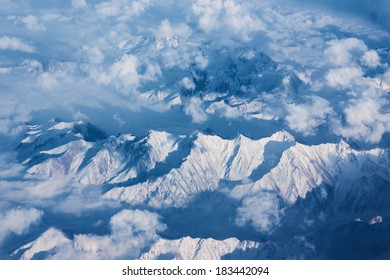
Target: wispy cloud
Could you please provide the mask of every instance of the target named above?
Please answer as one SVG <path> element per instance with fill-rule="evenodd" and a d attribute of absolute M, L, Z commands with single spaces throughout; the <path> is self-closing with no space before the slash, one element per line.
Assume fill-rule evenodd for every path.
<path fill-rule="evenodd" d="M 0 50 L 6 50 L 19 51 L 23 52 L 32 53 L 34 50 L 34 48 L 30 45 L 24 42 L 20 39 L 15 37 L 2 36 L 1 38 L 0 36 Z"/>
<path fill-rule="evenodd" d="M 260 192 L 252 197 L 245 198 L 242 203 L 242 206 L 237 209 L 237 213 L 236 222 L 240 227 L 248 223 L 256 230 L 263 233 L 270 234 L 280 225 L 280 221 L 283 213 L 279 198 L 275 193 L 263 191 L 264 192 Z"/>
<path fill-rule="evenodd" d="M 287 111 L 288 113 L 285 119 L 287 123 L 290 128 L 305 135 L 311 135 L 315 134 L 317 128 L 322 124 L 326 123 L 328 117 L 334 113 L 328 101 L 322 98 L 315 96 L 311 96 L 308 101 L 302 104 L 287 104 Z"/>
<path fill-rule="evenodd" d="M 27 233 L 31 226 L 40 222 L 43 212 L 34 208 L 27 209 L 21 208 L 17 208 L 9 210 L 5 212 L 0 212 L 0 245 L 6 237 L 12 234 L 21 235 Z"/>
<path fill-rule="evenodd" d="M 133 259 L 139 257 L 142 251 L 149 246 L 151 246 L 157 233 L 165 229 L 165 225 L 161 223 L 157 214 L 148 211 L 134 210 L 122 210 L 110 219 L 111 234 L 102 236 L 90 234 L 85 234 L 75 235 L 73 241 L 57 249 L 57 253 L 50 258 L 55 259 Z"/>

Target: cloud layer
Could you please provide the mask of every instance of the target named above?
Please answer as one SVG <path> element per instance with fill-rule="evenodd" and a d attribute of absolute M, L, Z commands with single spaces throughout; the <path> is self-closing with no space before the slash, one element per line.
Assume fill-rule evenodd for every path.
<path fill-rule="evenodd" d="M 179 4 L 174 11 L 171 2 L 161 3 L 148 0 L 130 1 L 126 0 L 94 1 L 72 1 L 49 5 L 43 10 L 35 9 L 33 4 L 23 3 L 24 13 L 19 13 L 11 2 L 4 3 L 3 22 L 6 31 L 0 36 L 0 51 L 12 51 L 17 55 L 7 55 L 7 59 L 0 67 L 0 83 L 4 86 L 2 107 L 4 113 L 1 122 L 8 125 L 8 131 L 19 122 L 31 120 L 35 113 L 56 108 L 66 116 L 82 114 L 91 120 L 99 119 L 88 110 L 80 110 L 80 107 L 103 108 L 107 105 L 125 110 L 138 110 L 143 107 L 160 111 L 169 108 L 159 97 L 154 99 L 141 97 L 145 92 L 149 97 L 151 90 L 161 91 L 166 96 L 183 92 L 194 94 L 198 92 L 202 83 L 200 73 L 216 66 L 214 54 L 204 51 L 204 45 L 217 49 L 244 46 L 269 55 L 281 68 L 297 76 L 305 86 L 299 93 L 303 100 L 292 100 L 269 95 L 263 109 L 274 113 L 269 119 L 282 119 L 290 129 L 304 135 L 314 135 L 320 126 L 329 127 L 328 132 L 355 140 L 368 139 L 371 144 L 381 138 L 362 136 L 363 130 L 349 129 L 357 125 L 350 123 L 345 104 L 359 103 L 358 99 L 366 100 L 362 93 L 373 89 L 373 83 L 385 85 L 388 65 L 381 47 L 388 46 L 389 33 L 366 24 L 357 17 L 358 11 L 350 13 L 347 21 L 335 16 L 328 10 L 317 11 L 322 7 L 336 8 L 336 3 L 320 1 L 314 10 L 296 10 L 294 1 L 286 1 L 287 5 L 266 1 L 259 3 L 229 0 L 208 1 L 198 0 Z M 242 118 L 240 109 L 223 105 L 225 110 L 209 110 L 196 97 L 183 102 L 183 112 L 191 117 L 195 124 L 203 123 L 211 118 L 208 112 L 230 118 Z M 378 105 L 378 115 L 386 111 L 387 99 L 384 88 L 375 88 L 382 97 Z M 380 126 L 370 126 L 375 133 L 382 136 L 387 130 L 387 124 Z M 381 1 L 371 7 L 385 15 L 389 11 Z M 126 119 L 120 113 L 103 112 L 106 120 L 115 118 Z M 343 1 L 338 12 L 347 13 L 342 7 L 349 7 L 350 1 Z M 360 1 L 360 8 L 367 6 L 368 2 Z M 310 112 L 310 106 L 316 106 L 317 112 Z M 281 108 L 274 104 L 288 103 Z M 45 1 L 39 1 L 36 6 L 44 5 Z M 81 31 L 70 34 L 69 29 Z M 387 119 L 379 116 L 375 119 Z M 347 123 L 340 121 L 347 118 Z M 299 121 L 304 116 L 305 121 Z"/>
<path fill-rule="evenodd" d="M 59 248 L 57 253 L 51 258 L 55 259 L 133 259 L 139 257 L 141 253 L 146 247 L 151 245 L 154 240 L 157 233 L 165 229 L 165 225 L 160 222 L 157 214 L 148 211 L 134 210 L 122 210 L 110 219 L 111 235 L 100 236 L 89 234 L 76 235 L 71 243 L 68 243 L 64 246 Z"/>
<path fill-rule="evenodd" d="M 8 210 L 2 214 L 0 211 L 0 245 L 4 240 L 5 238 L 12 234 L 21 235 L 27 233 L 30 227 L 40 222 L 43 212 L 38 210 L 34 208 L 27 209 L 21 208 Z"/>
<path fill-rule="evenodd" d="M 321 142 L 329 136 L 364 145 L 378 146 L 390 129 L 390 32 L 390 8 L 386 0 L 370 1 L 366 0 L 320 1 L 271 0 L 261 1 L 231 0 L 156 1 L 148 0 L 116 0 L 18 1 L 0 0 L 0 97 L 0 188 L 0 242 L 12 237 L 27 234 L 44 219 L 53 215 L 81 218 L 99 210 L 119 211 L 121 204 L 102 199 L 103 190 L 95 186 L 82 186 L 65 174 L 56 174 L 48 178 L 34 177 L 27 174 L 27 167 L 18 161 L 14 152 L 27 123 L 38 123 L 56 117 L 72 120 L 88 120 L 111 133 L 145 133 L 151 127 L 158 130 L 191 131 L 215 127 L 217 134 L 232 129 L 231 135 L 242 132 L 244 127 L 250 127 L 247 131 L 270 134 L 273 127 L 286 130 L 308 141 Z M 55 252 L 52 258 L 133 258 L 138 256 L 165 227 L 156 213 L 140 210 L 123 210 L 114 215 L 91 223 L 101 223 L 101 235 L 90 231 L 76 233 Z M 236 225 L 249 225 L 258 232 L 273 233 L 284 213 L 278 198 L 272 193 L 265 192 L 242 200 L 235 217 Z"/>

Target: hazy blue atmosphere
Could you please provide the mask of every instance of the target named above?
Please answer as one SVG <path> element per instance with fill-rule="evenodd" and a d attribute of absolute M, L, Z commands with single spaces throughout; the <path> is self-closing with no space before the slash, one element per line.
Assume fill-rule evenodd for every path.
<path fill-rule="evenodd" d="M 0 259 L 390 259 L 390 2 L 386 0 L 295 1 L 195 0 L 174 1 L 142 0 L 98 0 L 22 1 L 0 0 L 0 200 Z"/>

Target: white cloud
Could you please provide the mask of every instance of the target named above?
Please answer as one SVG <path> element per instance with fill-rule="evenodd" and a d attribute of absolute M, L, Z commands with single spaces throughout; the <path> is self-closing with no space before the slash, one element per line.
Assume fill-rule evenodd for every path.
<path fill-rule="evenodd" d="M 370 50 L 365 52 L 361 60 L 362 60 L 362 64 L 373 68 L 378 66 L 381 64 L 379 55 L 378 54 L 375 50 Z"/>
<path fill-rule="evenodd" d="M 45 31 L 46 29 L 45 25 L 44 24 L 40 22 L 39 18 L 34 15 L 20 16 L 16 16 L 12 15 L 7 17 L 7 20 L 14 22 L 16 24 L 21 24 L 25 26 L 28 30 L 35 31 Z M 46 20 L 47 17 L 46 16 L 42 18 L 45 20 Z"/>
<path fill-rule="evenodd" d="M 219 16 L 223 8 L 223 1 L 221 0 L 212 1 L 202 0 L 198 0 L 192 5 L 192 9 L 195 15 L 199 16 L 199 20 L 198 22 L 199 26 L 203 31 L 208 32 L 215 30 L 219 27 L 220 23 Z"/>
<path fill-rule="evenodd" d="M 239 107 L 233 107 L 227 104 L 223 101 L 219 101 L 221 102 L 216 102 L 207 107 L 206 112 L 210 114 L 217 114 L 223 116 L 228 119 L 233 119 L 241 117 L 246 116 L 245 113 L 241 112 L 240 111 Z"/>
<path fill-rule="evenodd" d="M 72 116 L 75 121 L 80 121 L 87 122 L 89 121 L 89 117 L 85 114 L 79 111 L 78 111 L 74 113 L 73 112 Z"/>
<path fill-rule="evenodd" d="M 324 54 L 333 64 L 342 66 L 347 65 L 351 63 L 356 54 L 360 54 L 367 50 L 367 47 L 364 42 L 356 38 L 348 38 L 346 39 L 336 40 L 332 40 L 328 42 L 329 47 L 325 49 Z"/>
<path fill-rule="evenodd" d="M 26 209 L 21 208 L 19 209 L 15 209 L 9 210 L 4 213 L 0 213 L 0 244 L 8 235 L 13 234 L 21 235 L 27 233 L 31 226 L 40 222 L 43 212 L 38 210 L 34 208 Z"/>
<path fill-rule="evenodd" d="M 120 6 L 113 3 L 119 2 L 117 1 L 115 2 L 102 2 L 96 5 L 95 8 L 96 11 L 100 16 L 109 17 L 117 16 L 120 12 Z"/>
<path fill-rule="evenodd" d="M 145 12 L 146 9 L 151 5 L 152 5 L 152 1 L 150 0 L 134 0 L 130 1 L 129 5 L 125 7 L 125 16 L 138 16 Z"/>
<path fill-rule="evenodd" d="M 120 59 L 112 64 L 106 72 L 101 68 L 93 68 L 90 74 L 95 81 L 100 84 L 113 86 L 117 91 L 127 96 L 132 95 L 134 98 L 138 92 L 138 87 L 144 83 L 157 80 L 162 74 L 160 66 L 149 63 L 144 63 L 135 56 L 133 55 L 124 54 Z M 143 68 L 145 72 L 140 73 L 138 68 Z"/>
<path fill-rule="evenodd" d="M 160 222 L 160 218 L 157 214 L 148 211 L 134 210 L 123 210 L 111 218 L 110 222 L 111 230 L 111 234 L 102 236 L 81 234 L 75 236 L 72 243 L 58 249 L 58 253 L 51 258 L 57 259 L 133 259 L 138 257 L 145 248 L 151 245 L 155 238 L 157 233 L 163 231 L 166 227 Z"/>
<path fill-rule="evenodd" d="M 236 221 L 237 225 L 242 226 L 248 223 L 257 231 L 270 234 L 279 226 L 282 215 L 282 211 L 278 197 L 275 193 L 267 192 L 261 192 L 251 197 L 245 198 L 243 201 L 242 206 L 237 209 L 237 214 Z"/>
<path fill-rule="evenodd" d="M 74 180 L 72 174 L 64 175 L 64 168 L 55 164 L 44 166 L 43 168 L 53 169 L 43 173 L 33 167 L 29 172 L 26 172 L 26 166 L 12 162 L 16 159 L 10 156 L 4 158 L 0 156 L 0 188 L 2 189 L 1 198 L 7 201 L 14 201 L 20 204 L 28 205 L 38 207 L 54 207 L 56 212 L 81 214 L 80 213 L 96 209 L 111 208 L 119 207 L 115 202 L 101 199 L 101 189 L 94 187 L 84 186 Z M 51 176 L 46 174 L 51 172 Z M 37 172 L 32 174 L 31 172 Z"/>
<path fill-rule="evenodd" d="M 207 114 L 202 107 L 202 105 L 201 101 L 197 98 L 193 97 L 187 102 L 184 108 L 184 112 L 189 116 L 191 116 L 193 122 L 196 123 L 201 123 L 205 122 L 208 118 Z"/>
<path fill-rule="evenodd" d="M 164 68 L 180 67 L 181 69 L 185 69 L 189 67 L 193 61 L 192 58 L 193 53 L 189 53 L 188 51 L 184 52 L 180 52 L 174 49 L 170 48 L 167 48 L 163 50 L 162 55 L 162 61 Z"/>
<path fill-rule="evenodd" d="M 191 28 L 186 24 L 182 23 L 177 25 L 172 25 L 169 20 L 165 19 L 160 24 L 156 32 L 156 36 L 158 37 L 167 38 L 172 37 L 176 35 L 180 37 L 185 38 L 191 37 L 190 36 L 192 32 Z"/>
<path fill-rule="evenodd" d="M 39 21 L 37 17 L 33 15 L 28 15 L 28 16 L 20 18 L 19 21 L 27 27 L 27 29 L 35 31 L 45 31 L 46 29 L 46 27 L 41 23 Z"/>
<path fill-rule="evenodd" d="M 87 2 L 84 0 L 72 0 L 71 4 L 72 8 L 77 8 L 75 9 L 83 8 L 87 6 Z"/>
<path fill-rule="evenodd" d="M 184 77 L 181 81 L 182 84 L 185 89 L 189 90 L 193 90 L 195 89 L 195 85 L 193 81 L 193 80 L 188 77 Z"/>
<path fill-rule="evenodd" d="M 308 103 L 298 104 L 291 104 L 287 105 L 287 111 L 288 113 L 285 119 L 289 127 L 294 130 L 302 133 L 307 136 L 315 134 L 317 127 L 327 122 L 326 121 L 328 116 L 333 114 L 333 111 L 328 101 L 322 98 L 315 96 L 309 98 Z"/>
<path fill-rule="evenodd" d="M 362 93 L 362 96 L 349 102 L 351 103 L 344 109 L 346 124 L 342 125 L 340 122 L 336 122 L 334 130 L 336 134 L 342 135 L 342 136 L 370 143 L 377 143 L 381 140 L 383 133 L 390 131 L 390 114 L 388 110 L 389 103 L 379 90 L 369 89 Z"/>
<path fill-rule="evenodd" d="M 124 54 L 120 60 L 113 63 L 107 71 L 105 71 L 101 68 L 93 68 L 90 72 L 91 76 L 97 83 L 105 85 L 111 85 L 118 91 L 126 95 L 134 94 L 140 84 L 140 76 L 137 69 L 139 65 L 139 61 L 136 56 Z"/>
<path fill-rule="evenodd" d="M 261 20 L 254 15 L 250 13 L 250 10 L 244 6 L 232 0 L 218 0 L 214 1 L 198 0 L 192 5 L 192 10 L 195 15 L 199 17 L 198 24 L 201 29 L 206 32 L 210 32 L 219 30 L 223 30 L 225 32 L 231 32 L 241 37 L 246 41 L 250 41 L 250 33 L 264 29 L 264 26 Z"/>
<path fill-rule="evenodd" d="M 0 154 L 0 178 L 12 178 L 12 177 L 20 175 L 24 168 L 24 166 L 20 164 L 15 162 L 15 155 L 12 153 L 8 153 L 4 152 Z M 0 133 L 2 133 L 1 128 L 1 120 L 0 123 Z"/>
<path fill-rule="evenodd" d="M 103 63 L 105 58 L 104 54 L 101 52 L 99 48 L 95 46 L 96 47 L 83 46 L 82 51 L 84 55 L 85 53 L 87 58 L 89 62 L 90 63 L 96 65 Z"/>
<path fill-rule="evenodd" d="M 360 67 L 341 67 L 343 68 L 331 69 L 326 75 L 326 80 L 329 86 L 331 87 L 344 89 L 348 88 L 352 88 L 358 84 L 360 84 L 363 73 Z"/>
<path fill-rule="evenodd" d="M 195 61 L 198 67 L 203 70 L 204 69 L 208 66 L 208 59 L 202 55 L 198 55 L 195 57 Z"/>
<path fill-rule="evenodd" d="M 151 4 L 150 0 L 113 0 L 100 3 L 94 6 L 97 14 L 103 17 L 114 17 L 119 20 L 123 21 L 124 20 L 130 20 L 132 17 L 141 15 Z"/>
<path fill-rule="evenodd" d="M 57 80 L 57 79 L 56 75 L 51 73 L 45 72 L 46 73 L 42 73 L 38 78 L 39 84 L 44 88 L 48 90 L 51 90 L 60 85 L 60 84 Z"/>
<path fill-rule="evenodd" d="M 146 70 L 141 76 L 140 74 L 140 78 L 142 82 L 153 81 L 157 81 L 159 77 L 161 77 L 162 74 L 161 69 L 159 65 L 147 64 L 146 69 Z"/>
<path fill-rule="evenodd" d="M 9 50 L 25 52 L 30 53 L 34 52 L 34 48 L 28 44 L 25 43 L 21 40 L 15 37 L 2 36 L 4 37 L 0 37 L 0 50 Z"/>
<path fill-rule="evenodd" d="M 352 19 L 358 19 L 359 21 L 363 20 L 363 22 L 369 22 L 380 25 L 386 30 L 390 27 L 390 9 L 388 0 L 377 0 L 373 2 L 369 0 L 359 0 L 358 2 L 355 0 L 318 0 L 314 1 L 310 0 L 284 0 L 287 2 L 298 4 L 301 8 L 314 7 L 320 10 L 324 10 L 324 7 L 327 13 L 333 13 L 337 16 L 345 18 L 349 20 Z M 307 4 L 311 6 L 305 5 Z"/>
<path fill-rule="evenodd" d="M 250 40 L 249 34 L 254 31 L 264 30 L 263 24 L 260 20 L 250 13 L 250 10 L 240 4 L 236 3 L 232 0 L 225 0 L 224 6 L 226 11 L 228 25 L 238 34 L 241 34 L 246 41 Z"/>
<path fill-rule="evenodd" d="M 123 55 L 120 61 L 116 62 L 111 66 L 110 70 L 110 74 L 111 80 L 115 81 L 118 85 L 118 89 L 122 89 L 127 92 L 128 90 L 135 89 L 139 84 L 139 77 L 137 69 L 138 65 L 138 60 L 136 56 L 130 55 Z"/>

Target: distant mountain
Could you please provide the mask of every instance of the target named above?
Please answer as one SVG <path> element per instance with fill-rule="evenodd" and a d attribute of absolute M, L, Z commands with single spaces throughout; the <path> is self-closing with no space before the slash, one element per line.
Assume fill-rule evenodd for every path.
<path fill-rule="evenodd" d="M 182 209 L 183 213 L 176 218 L 192 220 L 197 207 L 213 207 L 212 193 L 225 195 L 232 203 L 218 206 L 227 216 L 229 226 L 234 228 L 229 239 L 221 240 L 183 237 L 179 239 L 169 239 L 157 238 L 154 245 L 140 258 L 166 258 L 199 259 L 222 258 L 311 258 L 316 255 L 308 248 L 301 250 L 295 246 L 303 246 L 285 240 L 288 234 L 314 239 L 313 243 L 317 243 L 318 232 L 327 224 L 329 232 L 338 232 L 343 224 L 350 228 L 357 218 L 368 221 L 377 215 L 388 217 L 390 209 L 388 202 L 390 195 L 390 150 L 378 148 L 357 151 L 344 142 L 307 146 L 296 141 L 292 135 L 285 131 L 280 131 L 268 137 L 256 140 L 240 135 L 233 139 L 225 139 L 210 131 L 201 132 L 196 131 L 188 135 L 174 135 L 159 131 L 151 131 L 142 138 L 127 134 L 109 136 L 91 124 L 83 122 L 66 122 L 56 119 L 40 125 L 27 125 L 17 151 L 29 174 L 38 178 L 48 178 L 61 174 L 67 174 L 83 185 L 95 185 L 104 187 L 103 199 L 121 201 L 129 206 L 150 207 L 163 215 L 170 213 L 168 209 Z M 38 243 L 44 243 L 43 252 L 67 242 L 61 231 L 52 230 L 20 249 L 31 248 L 23 253 L 22 258 L 31 258 Z M 253 241 L 246 239 L 237 229 L 240 225 L 251 229 Z M 198 204 L 191 206 L 194 200 L 209 192 L 211 196 Z M 213 235 L 222 234 L 224 225 L 220 224 L 218 229 L 213 231 Z M 198 214 L 200 219 L 209 212 L 201 210 Z M 170 219 L 168 224 L 175 226 L 175 218 Z M 274 246 L 277 251 L 271 254 L 268 250 Z M 176 230 L 167 230 L 168 236 Z M 269 224 L 261 224 L 264 218 Z M 57 237 L 48 241 L 53 234 Z M 375 220 L 382 223 L 382 217 Z"/>

